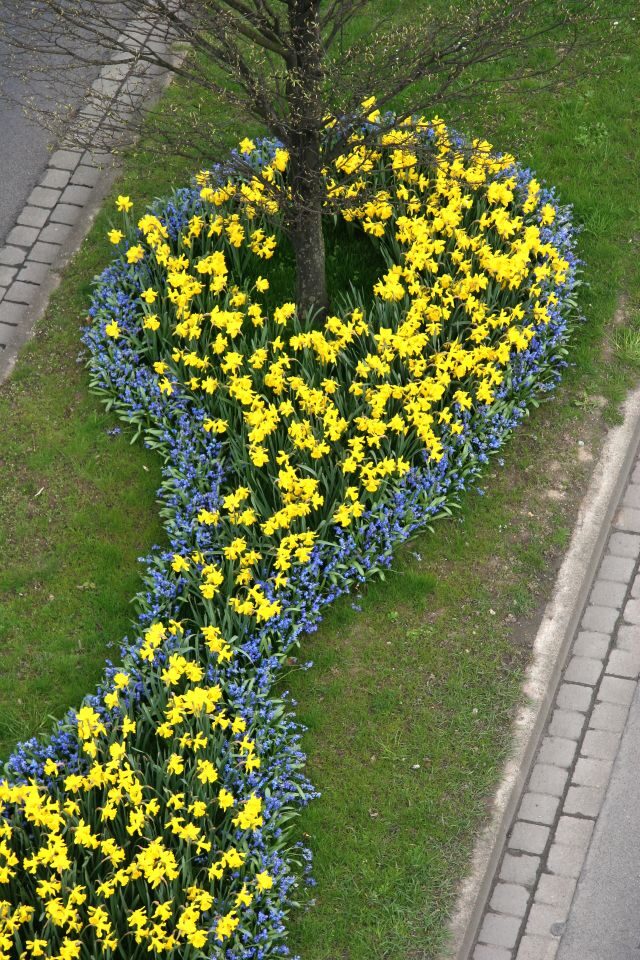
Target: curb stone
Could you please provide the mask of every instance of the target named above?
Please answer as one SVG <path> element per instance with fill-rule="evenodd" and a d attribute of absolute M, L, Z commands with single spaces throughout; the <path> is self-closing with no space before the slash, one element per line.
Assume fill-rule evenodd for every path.
<path fill-rule="evenodd" d="M 640 443 L 640 388 L 631 393 L 624 404 L 624 423 L 609 432 L 578 516 L 571 543 L 561 567 L 534 644 L 533 659 L 523 688 L 527 701 L 520 709 L 515 724 L 514 748 L 495 796 L 491 821 L 476 843 L 470 875 L 462 886 L 450 928 L 450 941 L 446 957 L 464 960 L 554 960 L 577 878 L 590 841 L 571 839 L 564 821 L 595 820 L 606 790 L 605 767 L 612 765 L 626 718 L 640 668 L 640 603 L 636 604 L 632 590 L 640 591 L 640 580 L 634 576 L 640 552 L 636 510 L 629 506 L 640 494 L 640 464 L 635 463 Z M 517 931 L 514 935 L 514 903 L 507 914 L 496 908 L 496 892 L 505 884 L 519 884 L 529 891 L 526 908 L 518 901 Z M 544 844 L 542 832 L 529 830 L 533 825 L 548 831 Z M 552 882 L 557 902 L 548 904 Z M 571 667 L 569 677 L 563 678 L 564 667 Z"/>
<path fill-rule="evenodd" d="M 110 104 L 118 101 L 127 105 L 121 108 L 121 119 L 133 115 L 145 99 L 154 100 L 169 81 L 168 74 L 142 62 L 118 63 L 119 54 L 115 53 L 111 63 L 104 66 L 92 88 L 97 93 L 108 94 L 111 102 L 99 110 L 88 101 L 80 111 L 65 140 L 51 156 L 38 184 L 32 191 L 0 251 L 0 384 L 10 376 L 21 348 L 33 335 L 37 323 L 45 311 L 49 298 L 59 281 L 59 272 L 78 249 L 118 175 L 119 169 L 113 157 L 98 149 L 81 149 L 73 144 L 73 133 L 97 133 L 110 112 Z M 140 35 L 141 43 L 153 43 L 153 28 L 146 27 Z"/>

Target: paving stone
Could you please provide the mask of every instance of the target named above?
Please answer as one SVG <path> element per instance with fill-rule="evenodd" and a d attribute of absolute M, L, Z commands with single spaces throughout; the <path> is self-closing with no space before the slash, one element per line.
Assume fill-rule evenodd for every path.
<path fill-rule="evenodd" d="M 556 924 L 562 924 L 566 922 L 567 916 L 566 910 L 558 906 L 549 904 L 539 903 L 534 903 L 530 911 L 525 931 L 525 935 L 537 935 L 543 937 L 549 937 L 553 936 L 552 929 Z"/>
<path fill-rule="evenodd" d="M 101 170 L 93 166 L 82 164 L 76 168 L 71 178 L 71 183 L 89 187 L 95 186 L 102 174 Z"/>
<path fill-rule="evenodd" d="M 516 956 L 516 960 L 555 960 L 557 953 L 559 942 L 557 939 L 552 939 L 544 938 L 539 936 L 525 935 L 521 941 Z"/>
<path fill-rule="evenodd" d="M 92 194 L 92 191 L 90 187 L 73 184 L 67 187 L 64 191 L 61 198 L 61 202 L 78 206 L 84 206 Z"/>
<path fill-rule="evenodd" d="M 71 175 L 68 170 L 54 169 L 48 169 L 40 182 L 40 186 L 62 190 L 68 183 Z"/>
<path fill-rule="evenodd" d="M 50 273 L 50 267 L 46 264 L 33 262 L 28 259 L 25 264 L 18 274 L 17 279 L 22 282 L 41 285 L 47 279 Z"/>
<path fill-rule="evenodd" d="M 59 203 L 51 213 L 51 222 L 71 225 L 75 224 L 81 211 L 80 207 L 68 204 Z"/>
<path fill-rule="evenodd" d="M 589 727 L 598 730 L 614 732 L 622 732 L 626 723 L 628 712 L 628 707 L 624 705 L 607 702 L 602 702 L 596 704 L 589 720 Z"/>
<path fill-rule="evenodd" d="M 618 628 L 616 635 L 616 647 L 633 652 L 640 652 L 640 625 L 621 624 Z"/>
<path fill-rule="evenodd" d="M 636 483 L 640 483 L 640 461 L 637 461 L 631 476 L 631 482 Z"/>
<path fill-rule="evenodd" d="M 68 237 L 71 233 L 71 226 L 61 223 L 49 223 L 41 232 L 39 240 L 49 243 L 62 244 Z"/>
<path fill-rule="evenodd" d="M 473 954 L 473 960 L 512 960 L 512 954 L 510 950 L 503 948 L 480 944 L 477 945 Z"/>
<path fill-rule="evenodd" d="M 634 558 L 628 557 L 620 557 L 609 554 L 604 557 L 598 573 L 598 579 L 621 582 L 626 584 L 631 577 L 635 566 L 635 562 Z"/>
<path fill-rule="evenodd" d="M 581 754 L 587 757 L 608 760 L 612 760 L 616 757 L 619 746 L 621 736 L 621 732 L 611 732 L 603 730 L 590 730 L 587 731 L 581 747 Z"/>
<path fill-rule="evenodd" d="M 553 736 L 564 737 L 577 740 L 581 735 L 586 719 L 584 714 L 574 711 L 556 709 L 553 714 L 551 722 L 549 726 L 549 733 Z"/>
<path fill-rule="evenodd" d="M 640 508 L 640 485 L 632 482 L 626 488 L 623 498 L 623 504 L 637 509 Z"/>
<path fill-rule="evenodd" d="M 29 305 L 33 303 L 39 292 L 39 286 L 18 281 L 14 281 L 8 289 L 5 297 L 5 301 L 25 304 Z"/>
<path fill-rule="evenodd" d="M 598 701 L 617 703 L 627 707 L 630 704 L 636 688 L 636 682 L 632 680 L 609 676 L 605 676 L 602 681 L 598 690 L 597 697 Z"/>
<path fill-rule="evenodd" d="M 627 623 L 636 625 L 640 625 L 640 599 L 636 598 L 630 598 L 627 602 L 624 608 L 623 615 L 623 620 Z"/>
<path fill-rule="evenodd" d="M 576 752 L 577 742 L 574 740 L 566 738 L 548 736 L 543 739 L 537 759 L 539 763 L 551 764 L 561 767 L 567 767 L 571 766 Z"/>
<path fill-rule="evenodd" d="M 568 779 L 568 772 L 566 769 L 551 765 L 538 763 L 533 767 L 528 786 L 530 791 L 536 793 L 549 794 L 555 796 L 562 796 Z"/>
<path fill-rule="evenodd" d="M 622 530 L 634 533 L 640 532 L 640 510 L 631 507 L 623 506 L 618 512 L 614 520 L 614 526 Z"/>
<path fill-rule="evenodd" d="M 527 792 L 522 799 L 517 819 L 550 825 L 554 822 L 559 805 L 559 797 L 531 792 Z"/>
<path fill-rule="evenodd" d="M 572 775 L 572 782 L 581 786 L 604 787 L 608 784 L 613 761 L 608 761 L 600 759 L 581 757 L 578 761 Z"/>
<path fill-rule="evenodd" d="M 594 605 L 598 605 L 620 609 L 624 601 L 628 584 L 598 579 L 595 583 L 590 596 L 589 602 Z"/>
<path fill-rule="evenodd" d="M 30 247 L 37 240 L 39 232 L 38 228 L 19 225 L 13 228 L 10 232 L 7 238 L 7 242 L 11 245 Z"/>
<path fill-rule="evenodd" d="M 80 153 L 77 151 L 62 149 L 53 153 L 49 160 L 49 166 L 55 168 L 63 169 L 69 171 L 75 170 L 80 160 Z"/>
<path fill-rule="evenodd" d="M 5 246 L 0 251 L 0 264 L 12 266 L 17 266 L 24 262 L 27 255 L 25 250 L 15 246 Z"/>
<path fill-rule="evenodd" d="M 34 206 L 27 206 L 19 213 L 17 220 L 17 224 L 28 226 L 41 228 L 49 217 L 49 210 L 42 207 Z"/>
<path fill-rule="evenodd" d="M 620 532 L 616 532 L 611 535 L 608 546 L 608 553 L 615 556 L 637 559 L 640 554 L 640 537 L 636 535 Z"/>
<path fill-rule="evenodd" d="M 574 846 L 586 851 L 590 842 L 594 827 L 594 820 L 581 817 L 562 816 L 559 820 L 554 835 L 554 841 L 559 844 L 564 845 Z"/>
<path fill-rule="evenodd" d="M 61 194 L 61 190 L 46 187 L 37 186 L 32 191 L 28 199 L 27 204 L 44 208 L 51 210 L 57 204 Z"/>
<path fill-rule="evenodd" d="M 548 837 L 550 832 L 549 827 L 538 824 L 529 823 L 522 821 L 517 821 L 512 830 L 508 842 L 508 848 L 534 854 L 542 854 L 545 848 Z"/>
<path fill-rule="evenodd" d="M 580 846 L 565 844 L 553 843 L 550 849 L 547 860 L 547 870 L 554 874 L 576 878 L 580 875 L 586 854 L 586 849 Z"/>
<path fill-rule="evenodd" d="M 30 251 L 29 258 L 35 261 L 51 264 L 58 258 L 61 249 L 59 245 L 46 242 L 37 242 Z"/>
<path fill-rule="evenodd" d="M 609 675 L 637 680 L 640 673 L 640 653 L 614 649 L 609 656 L 605 672 Z"/>
<path fill-rule="evenodd" d="M 564 681 L 593 686 L 597 683 L 603 668 L 603 663 L 600 659 L 574 656 L 570 660 L 565 672 Z"/>
<path fill-rule="evenodd" d="M 587 687 L 563 682 L 559 688 L 556 700 L 557 705 L 560 709 L 572 711 L 586 712 L 589 708 L 591 703 L 593 693 L 591 689 Z"/>
<path fill-rule="evenodd" d="M 501 881 L 508 883 L 513 883 L 521 885 L 531 886 L 535 881 L 540 862 L 540 857 L 531 855 L 506 852 L 503 858 L 499 875 Z"/>
<path fill-rule="evenodd" d="M 586 608 L 582 618 L 581 625 L 583 629 L 599 632 L 611 632 L 615 625 L 618 615 L 618 611 L 614 608 L 597 605 L 589 605 Z"/>
<path fill-rule="evenodd" d="M 0 284 L 4 287 L 8 286 L 13 280 L 16 274 L 16 267 L 0 266 Z"/>
<path fill-rule="evenodd" d="M 0 310 L 0 322 L 12 326 L 18 326 L 25 318 L 27 309 L 26 305 L 17 303 L 10 302 L 3 300 Z"/>
<path fill-rule="evenodd" d="M 640 598 L 640 574 L 637 574 L 634 579 L 631 588 L 631 596 L 634 598 Z"/>
<path fill-rule="evenodd" d="M 479 941 L 488 944 L 509 948 L 514 947 L 517 940 L 521 922 L 519 918 L 492 913 L 486 914 L 478 937 Z"/>
<path fill-rule="evenodd" d="M 498 883 L 495 888 L 490 903 L 491 909 L 497 912 L 522 918 L 526 911 L 529 899 L 529 891 L 522 885 Z"/>
<path fill-rule="evenodd" d="M 535 892 L 535 901 L 549 904 L 568 910 L 572 901 L 577 881 L 577 879 L 556 874 L 543 873 L 540 877 Z"/>
<path fill-rule="evenodd" d="M 573 656 L 587 657 L 599 659 L 604 659 L 608 651 L 611 639 L 609 634 L 601 633 L 590 631 L 580 631 L 577 636 L 572 649 Z"/>
<path fill-rule="evenodd" d="M 585 817 L 597 817 L 600 811 L 604 796 L 604 789 L 599 787 L 577 786 L 571 786 L 568 791 L 565 800 L 563 809 L 565 814 L 572 815 L 581 815 Z"/>

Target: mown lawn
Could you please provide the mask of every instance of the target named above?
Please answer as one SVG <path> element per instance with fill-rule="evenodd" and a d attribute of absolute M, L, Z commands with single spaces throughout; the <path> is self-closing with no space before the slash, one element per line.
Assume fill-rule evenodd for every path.
<path fill-rule="evenodd" d="M 481 491 L 471 490 L 459 515 L 403 548 L 386 580 L 335 606 L 319 632 L 306 640 L 300 658 L 316 663 L 310 672 L 294 671 L 285 679 L 306 725 L 310 778 L 323 794 L 304 815 L 302 827 L 315 856 L 315 906 L 292 917 L 293 948 L 306 960 L 403 960 L 435 957 L 442 946 L 447 917 L 509 744 L 509 732 L 539 608 L 547 595 L 604 433 L 628 387 L 637 381 L 640 358 L 639 160 L 640 46 L 630 27 L 619 27 L 617 74 L 586 75 L 571 87 L 535 100 L 525 87 L 503 94 L 491 113 L 494 139 L 501 149 L 512 149 L 575 206 L 576 219 L 584 225 L 580 249 L 586 264 L 582 306 L 588 320 L 577 333 L 565 381 L 553 402 L 536 411 L 486 473 Z M 111 642 L 119 642 L 133 613 L 128 602 L 138 586 L 136 558 L 162 539 L 154 502 L 160 466 L 138 443 L 132 446 L 87 391 L 86 373 L 76 361 L 91 277 L 108 261 L 107 206 L 65 276 L 33 343 L 25 351 L 11 380 L 0 389 L 0 539 L 4 560 L 0 577 L 0 747 L 5 755 L 15 740 L 46 727 L 49 715 L 78 702 L 99 676 Z M 188 180 L 192 164 L 180 158 L 155 164 L 142 148 L 127 159 L 118 192 L 130 193 L 140 210 L 144 201 Z M 205 109 L 195 93 L 176 84 L 158 109 L 175 118 Z M 335 288 L 354 272 L 362 256 L 348 246 L 329 257 Z M 246 131 L 229 129 L 229 142 Z"/>

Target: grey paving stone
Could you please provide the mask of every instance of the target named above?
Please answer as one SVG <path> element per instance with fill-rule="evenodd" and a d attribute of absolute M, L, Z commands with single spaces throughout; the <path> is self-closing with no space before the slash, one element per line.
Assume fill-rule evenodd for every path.
<path fill-rule="evenodd" d="M 33 303 L 39 292 L 39 286 L 18 281 L 14 281 L 8 289 L 5 297 L 5 301 L 29 305 Z"/>
<path fill-rule="evenodd" d="M 583 850 L 587 850 L 594 828 L 594 821 L 583 817 L 562 816 L 559 820 L 554 835 L 554 841 L 559 844 L 578 847 Z"/>
<path fill-rule="evenodd" d="M 43 207 L 31 206 L 27 206 L 19 213 L 17 220 L 17 224 L 39 228 L 44 225 L 49 215 L 49 211 Z"/>
<path fill-rule="evenodd" d="M 631 596 L 634 598 L 640 598 L 640 574 L 637 574 L 634 579 L 631 588 Z"/>
<path fill-rule="evenodd" d="M 602 579 L 598 579 L 595 583 L 591 593 L 589 602 L 594 605 L 598 605 L 620 609 L 623 603 L 626 594 L 627 584 Z"/>
<path fill-rule="evenodd" d="M 61 249 L 59 245 L 46 242 L 37 242 L 33 247 L 29 254 L 29 258 L 37 262 L 42 262 L 52 264 L 58 257 Z"/>
<path fill-rule="evenodd" d="M 94 166 L 82 164 L 76 168 L 71 178 L 71 183 L 89 187 L 95 186 L 102 174 L 101 170 Z"/>
<path fill-rule="evenodd" d="M 640 625 L 640 599 L 636 598 L 632 598 L 627 601 L 623 611 L 623 620 L 627 623 L 636 625 Z"/>
<path fill-rule="evenodd" d="M 525 935 L 520 942 L 516 956 L 516 960 L 555 960 L 557 953 L 559 943 L 557 939 L 549 939 L 534 935 Z"/>
<path fill-rule="evenodd" d="M 640 537 L 632 534 L 620 532 L 616 532 L 611 535 L 608 546 L 608 553 L 612 555 L 636 559 L 640 556 Z"/>
<path fill-rule="evenodd" d="M 509 849 L 534 854 L 542 854 L 545 848 L 548 837 L 550 832 L 549 827 L 539 824 L 530 823 L 522 821 L 516 822 L 511 831 L 508 842 Z"/>
<path fill-rule="evenodd" d="M 603 660 L 607 653 L 610 643 L 610 635 L 591 631 L 582 631 L 579 632 L 573 645 L 572 652 L 574 656 L 590 657 Z"/>
<path fill-rule="evenodd" d="M 589 605 L 586 608 L 582 618 L 581 625 L 583 629 L 606 633 L 612 631 L 618 617 L 618 611 L 613 608 L 596 605 Z"/>
<path fill-rule="evenodd" d="M 79 163 L 81 154 L 77 151 L 61 149 L 53 153 L 49 161 L 49 166 L 55 168 L 71 171 L 75 169 Z"/>
<path fill-rule="evenodd" d="M 62 244 L 68 237 L 71 233 L 71 226 L 60 223 L 49 223 L 42 231 L 38 240 L 48 243 Z"/>
<path fill-rule="evenodd" d="M 39 228 L 24 226 L 15 226 L 10 232 L 7 238 L 8 244 L 26 247 L 30 247 L 37 240 L 39 232 Z"/>
<path fill-rule="evenodd" d="M 534 767 L 531 774 L 529 782 L 529 790 L 536 793 L 548 794 L 559 797 L 563 794 L 568 778 L 568 772 L 566 769 L 546 764 L 537 763 Z"/>
<path fill-rule="evenodd" d="M 40 186 L 62 190 L 68 183 L 71 175 L 68 170 L 54 169 L 48 169 L 40 182 Z"/>
<path fill-rule="evenodd" d="M 24 282 L 34 284 L 41 284 L 46 280 L 50 273 L 50 267 L 46 264 L 34 262 L 27 260 L 18 274 L 17 279 Z"/>
<path fill-rule="evenodd" d="M 574 656 L 570 660 L 565 672 L 564 681 L 569 682 L 593 686 L 597 683 L 603 668 L 603 663 L 600 659 Z"/>
<path fill-rule="evenodd" d="M 61 190 L 45 187 L 37 186 L 32 191 L 28 199 L 27 204 L 44 208 L 51 210 L 57 203 L 61 194 Z"/>
<path fill-rule="evenodd" d="M 572 782 L 581 786 L 600 787 L 605 787 L 608 783 L 613 761 L 608 761 L 601 759 L 581 757 L 578 761 L 572 775 Z"/>
<path fill-rule="evenodd" d="M 614 520 L 614 526 L 621 530 L 633 533 L 640 533 L 640 510 L 631 507 L 623 506 L 618 512 Z"/>
<path fill-rule="evenodd" d="M 547 860 L 547 870 L 554 874 L 575 878 L 579 877 L 584 861 L 586 854 L 586 849 L 580 846 L 555 843 L 550 848 Z"/>
<path fill-rule="evenodd" d="M 606 674 L 637 680 L 640 673 L 640 652 L 632 652 L 613 649 L 607 661 L 606 670 Z"/>
<path fill-rule="evenodd" d="M 556 796 L 526 792 L 522 799 L 517 819 L 550 825 L 554 822 L 559 805 L 559 797 Z"/>
<path fill-rule="evenodd" d="M 632 680 L 609 676 L 605 676 L 602 681 L 598 690 L 597 697 L 598 701 L 617 703 L 627 707 L 630 704 L 636 688 L 636 682 Z"/>
<path fill-rule="evenodd" d="M 540 903 L 534 903 L 530 911 L 525 931 L 526 935 L 535 935 L 543 937 L 549 937 L 553 936 L 552 929 L 555 925 L 566 922 L 567 916 L 567 911 L 561 907 L 555 905 Z"/>
<path fill-rule="evenodd" d="M 81 209 L 80 207 L 68 204 L 59 203 L 54 209 L 51 214 L 51 222 L 72 225 L 77 222 Z"/>
<path fill-rule="evenodd" d="M 585 714 L 573 711 L 555 709 L 549 727 L 549 733 L 553 736 L 564 737 L 577 740 L 581 735 L 586 719 Z"/>
<path fill-rule="evenodd" d="M 543 873 L 540 877 L 534 894 L 536 902 L 546 903 L 552 905 L 568 910 L 574 895 L 577 879 L 555 874 Z"/>
<path fill-rule="evenodd" d="M 480 942 L 493 945 L 509 948 L 514 947 L 517 939 L 521 922 L 519 918 L 506 916 L 499 914 L 489 913 L 485 915 L 478 939 Z"/>
<path fill-rule="evenodd" d="M 581 786 L 571 786 L 568 791 L 565 800 L 563 809 L 566 814 L 571 815 L 581 815 L 585 817 L 597 817 L 600 811 L 604 796 L 604 788 Z"/>
<path fill-rule="evenodd" d="M 24 262 L 27 255 L 25 250 L 15 246 L 5 246 L 0 251 L 0 264 L 12 266 L 17 266 Z"/>
<path fill-rule="evenodd" d="M 477 945 L 473 954 L 473 960 L 512 960 L 512 954 L 510 950 L 498 947 L 480 944 Z"/>
<path fill-rule="evenodd" d="M 637 509 L 640 508 L 640 484 L 631 482 L 626 489 L 623 498 L 623 504 Z"/>
<path fill-rule="evenodd" d="M 593 693 L 591 689 L 587 687 L 563 682 L 559 688 L 556 700 L 557 706 L 561 709 L 571 711 L 585 712 L 589 709 L 591 702 Z"/>
<path fill-rule="evenodd" d="M 9 302 L 4 298 L 1 306 L 0 304 L 0 322 L 13 326 L 17 326 L 21 324 L 26 316 L 27 306 L 24 304 Z"/>
<path fill-rule="evenodd" d="M 65 189 L 61 198 L 61 202 L 78 206 L 84 206 L 90 197 L 92 192 L 91 188 L 87 186 L 81 186 L 76 184 L 72 184 Z"/>
<path fill-rule="evenodd" d="M 16 274 L 16 267 L 0 266 L 0 284 L 4 287 L 8 286 L 12 281 Z"/>
<path fill-rule="evenodd" d="M 603 730 L 591 729 L 587 731 L 581 747 L 581 754 L 587 757 L 608 760 L 614 760 L 619 747 L 621 732 L 614 732 Z"/>
<path fill-rule="evenodd" d="M 602 702 L 596 704 L 589 720 L 589 728 L 592 729 L 613 732 L 621 732 L 625 726 L 628 714 L 628 707 L 624 705 L 607 702 Z"/>
<path fill-rule="evenodd" d="M 522 918 L 526 911 L 529 898 L 529 891 L 522 885 L 498 883 L 495 888 L 490 903 L 491 909 L 499 913 L 515 916 Z"/>
<path fill-rule="evenodd" d="M 513 883 L 521 885 L 531 886 L 535 881 L 540 862 L 540 857 L 530 855 L 505 852 L 501 866 L 499 876 L 500 880 L 507 883 Z"/>
<path fill-rule="evenodd" d="M 604 557 L 598 573 L 598 579 L 621 582 L 627 584 L 632 575 L 635 565 L 635 559 L 630 557 L 620 557 L 609 554 Z"/>
<path fill-rule="evenodd" d="M 636 483 L 640 483 L 640 461 L 637 461 L 632 473 L 631 478 L 631 482 Z"/>
<path fill-rule="evenodd" d="M 538 763 L 550 764 L 562 767 L 568 767 L 572 764 L 577 748 L 577 741 L 566 738 L 548 736 L 543 739 L 537 759 Z"/>
<path fill-rule="evenodd" d="M 640 625 L 621 624 L 618 628 L 616 635 L 616 647 L 633 652 L 640 652 Z"/>

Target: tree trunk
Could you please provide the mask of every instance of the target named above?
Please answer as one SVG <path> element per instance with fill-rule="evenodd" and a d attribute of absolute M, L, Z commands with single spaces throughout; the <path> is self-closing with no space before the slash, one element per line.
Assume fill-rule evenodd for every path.
<path fill-rule="evenodd" d="M 323 56 L 319 22 L 320 0 L 288 0 L 290 29 L 295 61 L 288 71 L 287 88 L 289 107 L 289 138 L 291 202 L 286 217 L 286 224 L 294 251 L 296 275 L 296 301 L 300 315 L 305 315 L 310 311 L 326 313 L 328 306 L 324 240 L 322 227 L 324 179 L 322 173 L 322 153 L 321 149 Z"/>

